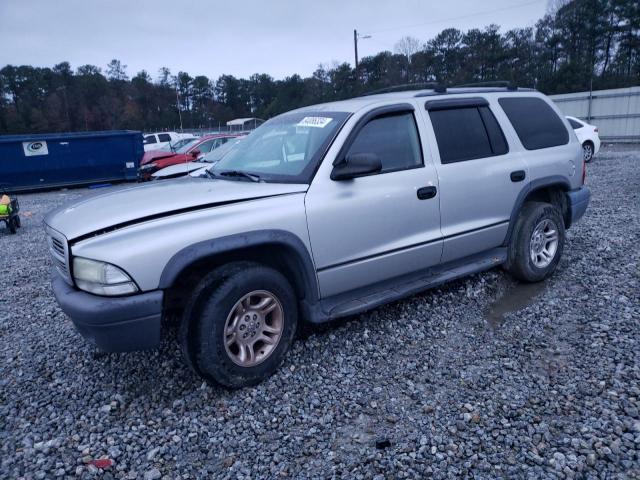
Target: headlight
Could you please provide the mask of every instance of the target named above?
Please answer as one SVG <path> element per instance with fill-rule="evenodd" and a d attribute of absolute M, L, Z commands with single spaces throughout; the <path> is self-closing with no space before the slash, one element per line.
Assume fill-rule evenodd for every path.
<path fill-rule="evenodd" d="M 144 165 L 139 168 L 140 171 L 145 171 L 153 169 L 157 167 L 157 164 L 153 162 Z"/>
<path fill-rule="evenodd" d="M 80 289 L 97 295 L 114 296 L 135 293 L 138 289 L 135 283 L 126 273 L 119 268 L 108 263 L 79 257 L 73 258 L 73 276 L 76 284 Z"/>

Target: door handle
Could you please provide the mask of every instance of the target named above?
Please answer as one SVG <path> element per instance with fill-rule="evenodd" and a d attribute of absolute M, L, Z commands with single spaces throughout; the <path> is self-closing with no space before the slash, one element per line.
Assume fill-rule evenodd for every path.
<path fill-rule="evenodd" d="M 526 172 L 523 170 L 519 170 L 517 171 L 511 172 L 510 177 L 512 182 L 519 182 L 524 180 L 526 176 Z"/>
<path fill-rule="evenodd" d="M 428 187 L 423 187 L 418 189 L 417 191 L 417 195 L 418 199 L 423 200 L 430 199 L 436 196 L 437 192 L 437 188 L 434 186 L 426 186 Z"/>

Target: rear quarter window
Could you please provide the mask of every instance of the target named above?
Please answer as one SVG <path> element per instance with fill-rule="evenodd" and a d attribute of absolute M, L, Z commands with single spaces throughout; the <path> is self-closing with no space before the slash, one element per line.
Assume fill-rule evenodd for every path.
<path fill-rule="evenodd" d="M 515 97 L 511 98 L 500 98 L 498 101 L 515 130 L 524 147 L 528 150 L 534 150 L 563 145 L 569 143 L 569 135 L 564 123 L 552 108 L 544 100 L 534 97 Z"/>
<path fill-rule="evenodd" d="M 583 127 L 583 125 L 576 121 L 572 119 L 569 118 L 567 119 L 574 130 L 577 129 L 579 129 Z"/>

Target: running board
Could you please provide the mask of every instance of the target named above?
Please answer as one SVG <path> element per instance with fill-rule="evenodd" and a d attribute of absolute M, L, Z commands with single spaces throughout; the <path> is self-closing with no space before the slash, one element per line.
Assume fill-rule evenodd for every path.
<path fill-rule="evenodd" d="M 307 305 L 308 317 L 312 323 L 322 323 L 342 317 L 357 314 L 387 303 L 401 299 L 440 285 L 449 281 L 486 270 L 506 262 L 507 258 L 507 250 L 504 246 L 475 255 L 400 277 L 382 282 L 324 299 L 312 306 Z"/>

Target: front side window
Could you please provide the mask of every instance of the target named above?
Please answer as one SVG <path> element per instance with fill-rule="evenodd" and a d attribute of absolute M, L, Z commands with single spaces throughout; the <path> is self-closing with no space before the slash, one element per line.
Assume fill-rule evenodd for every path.
<path fill-rule="evenodd" d="M 488 106 L 471 106 L 467 107 L 428 111 L 432 123 L 440 154 L 441 163 L 445 164 L 489 157 L 507 153 L 508 148 L 501 129 Z"/>
<path fill-rule="evenodd" d="M 569 135 L 564 123 L 552 108 L 542 98 L 532 97 L 516 97 L 508 98 L 504 97 L 498 100 L 501 106 L 515 130 L 524 147 L 528 150 L 534 150 L 563 145 L 569 143 Z"/>
<path fill-rule="evenodd" d="M 204 154 L 210 152 L 213 146 L 216 142 L 216 139 L 212 139 L 214 140 L 210 140 L 203 142 L 195 147 L 199 151 Z"/>
<path fill-rule="evenodd" d="M 380 158 L 382 166 L 381 173 L 403 170 L 422 166 L 423 162 L 420 142 L 413 113 L 405 111 L 405 113 L 385 115 L 369 121 L 358 133 L 348 150 L 347 155 L 362 153 L 375 154 Z"/>
<path fill-rule="evenodd" d="M 212 150 L 207 154 L 201 158 L 201 161 L 209 163 L 213 163 L 217 162 L 230 152 L 241 139 L 234 139 L 231 141 L 227 141 L 222 145 Z"/>
<path fill-rule="evenodd" d="M 280 115 L 264 123 L 247 136 L 215 165 L 209 170 L 213 175 L 231 171 L 252 174 L 263 181 L 298 183 L 309 183 L 322 156 L 349 114 L 345 112 L 306 111 Z"/>
<path fill-rule="evenodd" d="M 158 134 L 159 143 L 160 142 L 170 142 L 171 140 L 171 136 L 168 134 Z"/>

